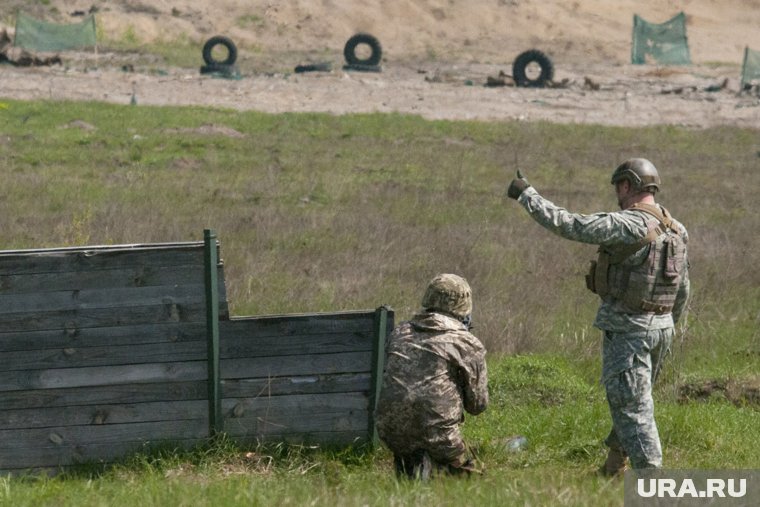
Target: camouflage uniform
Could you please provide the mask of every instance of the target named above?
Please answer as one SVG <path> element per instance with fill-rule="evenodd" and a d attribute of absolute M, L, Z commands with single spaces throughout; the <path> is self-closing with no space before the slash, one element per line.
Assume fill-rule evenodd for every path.
<path fill-rule="evenodd" d="M 423 301 L 424 311 L 396 327 L 386 342 L 386 357 L 381 394 L 376 412 L 376 422 L 379 435 L 395 455 L 398 467 L 399 461 L 424 450 L 437 465 L 462 466 L 468 459 L 467 450 L 462 438 L 459 426 L 464 420 L 464 410 L 474 415 L 483 412 L 488 405 L 487 376 L 485 358 L 486 350 L 478 339 L 470 333 L 462 320 L 471 312 L 471 304 L 460 304 L 455 298 L 447 303 L 428 290 Z"/>
<path fill-rule="evenodd" d="M 654 415 L 652 386 L 660 370 L 663 359 L 669 351 L 674 333 L 674 326 L 684 311 L 689 295 L 688 270 L 685 266 L 672 313 L 632 313 L 609 301 L 602 301 L 593 325 L 603 331 L 603 352 L 602 381 L 605 387 L 613 424 L 613 428 L 605 442 L 611 448 L 621 449 L 627 453 L 634 468 L 660 467 L 662 463 L 662 452 Z M 571 213 L 544 198 L 532 187 L 527 187 L 517 200 L 538 223 L 547 229 L 567 239 L 605 246 L 638 244 L 647 235 L 650 216 L 640 211 L 628 210 L 587 215 Z M 641 263 L 648 252 L 648 246 L 644 246 L 624 262 Z M 679 223 L 675 223 L 685 243 L 688 239 L 687 230 Z"/>

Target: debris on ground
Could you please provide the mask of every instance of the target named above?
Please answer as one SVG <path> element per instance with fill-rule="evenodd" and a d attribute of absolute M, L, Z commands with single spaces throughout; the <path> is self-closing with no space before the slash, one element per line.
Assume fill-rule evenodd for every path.
<path fill-rule="evenodd" d="M 716 92 L 721 91 L 727 88 L 729 82 L 729 78 L 725 78 L 720 84 L 707 86 L 704 90 L 704 91 L 709 92 Z"/>
<path fill-rule="evenodd" d="M 588 89 L 594 91 L 599 91 L 601 86 L 600 85 L 600 84 L 591 79 L 591 78 L 587 76 L 585 77 L 584 78 L 584 83 L 583 87 L 584 89 Z"/>
<path fill-rule="evenodd" d="M 300 64 L 295 67 L 294 70 L 295 73 L 313 72 L 328 72 L 332 71 L 332 62 L 320 62 L 318 63 L 312 63 Z"/>
<path fill-rule="evenodd" d="M 661 94 L 682 94 L 685 92 L 694 92 L 698 91 L 698 86 L 684 86 L 673 88 L 665 89 L 661 90 Z"/>
<path fill-rule="evenodd" d="M 689 92 L 695 92 L 699 91 L 710 92 L 716 92 L 724 90 L 728 87 L 729 79 L 725 78 L 721 83 L 707 86 L 701 89 L 694 85 L 665 89 L 661 90 L 661 94 L 681 94 Z"/>
<path fill-rule="evenodd" d="M 485 85 L 487 87 L 515 86 L 515 82 L 512 76 L 500 71 L 497 77 L 488 76 Z"/>
<path fill-rule="evenodd" d="M 713 379 L 693 382 L 680 385 L 678 389 L 678 401 L 682 403 L 697 401 L 707 401 L 713 399 L 724 399 L 738 406 L 751 406 L 760 407 L 760 377 L 740 380 L 736 379 Z"/>

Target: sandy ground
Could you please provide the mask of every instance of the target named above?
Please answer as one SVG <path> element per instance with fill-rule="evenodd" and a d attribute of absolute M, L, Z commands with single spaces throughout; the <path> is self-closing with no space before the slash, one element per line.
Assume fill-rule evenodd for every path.
<path fill-rule="evenodd" d="M 744 46 L 760 49 L 760 0 L 627 1 L 579 0 L 575 1 L 453 0 L 387 0 L 370 3 L 345 0 L 262 1 L 220 0 L 213 4 L 195 0 L 144 2 L 122 1 L 93 3 L 61 0 L 31 13 L 60 22 L 76 20 L 69 13 L 96 7 L 98 26 L 115 41 L 128 35 L 144 42 L 182 38 L 198 41 L 199 48 L 210 35 L 227 34 L 240 46 L 240 81 L 201 76 L 196 68 L 172 68 L 158 74 L 135 65 L 135 72 L 121 71 L 122 56 L 101 49 L 94 64 L 92 54 L 63 53 L 65 66 L 30 68 L 0 67 L 0 98 L 96 100 L 128 104 L 134 95 L 138 105 L 202 105 L 277 113 L 288 111 L 316 111 L 340 114 L 358 112 L 395 112 L 417 114 L 430 119 L 518 120 L 634 126 L 664 124 L 703 128 L 718 125 L 760 127 L 760 95 L 739 91 L 739 77 Z M 681 10 L 685 11 L 693 65 L 683 67 L 635 66 L 629 64 L 632 16 L 634 12 L 653 22 L 662 22 Z M 531 47 L 545 51 L 555 64 L 555 82 L 565 82 L 565 87 L 537 89 L 483 86 L 488 77 L 510 72 L 513 58 Z M 349 72 L 341 70 L 343 43 L 357 31 L 370 31 L 382 41 L 384 58 L 382 73 Z M 296 74 L 284 71 L 304 59 L 332 61 L 333 72 Z M 250 63 L 263 61 L 262 54 L 280 61 L 270 67 Z M 10 7 L 13 2 L 0 2 L 0 6 Z"/>

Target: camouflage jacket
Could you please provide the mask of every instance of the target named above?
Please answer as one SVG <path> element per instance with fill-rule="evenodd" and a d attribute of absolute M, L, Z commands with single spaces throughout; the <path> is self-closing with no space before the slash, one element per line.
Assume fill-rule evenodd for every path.
<path fill-rule="evenodd" d="M 487 372 L 485 358 L 486 350 L 479 340 L 458 320 L 440 313 L 424 312 L 413 317 L 411 321 L 400 324 L 389 337 L 386 344 L 386 359 L 381 393 L 376 413 L 377 428 L 382 438 L 391 435 L 394 441 L 409 442 L 409 452 L 423 441 L 432 446 L 463 421 L 465 410 L 474 415 L 484 411 L 488 405 Z"/>
<path fill-rule="evenodd" d="M 598 245 L 632 245 L 642 240 L 648 233 L 647 221 L 651 218 L 641 212 L 628 210 L 607 213 L 583 214 L 572 213 L 554 204 L 540 195 L 533 187 L 528 187 L 520 196 L 518 201 L 538 223 L 547 229 L 567 239 Z M 650 329 L 662 329 L 674 326 L 685 310 L 689 295 L 690 282 L 687 268 L 681 281 L 672 313 L 657 315 L 653 313 L 643 313 L 631 314 L 615 309 L 612 304 L 602 301 L 593 324 L 603 330 L 618 332 L 631 332 Z M 688 243 L 688 235 L 684 226 L 679 222 L 678 226 L 684 241 Z M 634 253 L 633 257 L 647 255 L 647 246 Z M 688 253 L 685 263 L 688 267 Z"/>

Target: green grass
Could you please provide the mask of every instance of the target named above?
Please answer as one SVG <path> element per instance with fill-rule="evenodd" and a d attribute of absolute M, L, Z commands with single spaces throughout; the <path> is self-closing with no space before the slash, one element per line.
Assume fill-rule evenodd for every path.
<path fill-rule="evenodd" d="M 240 448 L 225 439 L 193 452 L 173 451 L 169 448 L 136 455 L 109 467 L 83 466 L 53 478 L 40 477 L 0 479 L 0 503 L 11 505 L 159 505 L 410 505 L 622 505 L 622 481 L 609 481 L 594 474 L 606 454 L 601 440 L 610 427 L 602 389 L 569 359 L 557 356 L 531 355 L 492 359 L 489 364 L 492 404 L 482 416 L 468 418 L 465 424 L 466 436 L 487 468 L 485 476 L 472 479 L 441 479 L 425 485 L 394 480 L 389 452 L 384 449 L 323 450 L 292 446 Z M 725 401 L 681 404 L 673 397 L 668 384 L 657 388 L 657 415 L 667 463 L 674 468 L 754 468 L 760 444 L 748 436 L 757 434 L 758 407 L 737 407 Z M 526 435 L 529 445 L 524 451 L 507 452 L 499 441 L 516 434 Z"/>
<path fill-rule="evenodd" d="M 394 481 L 388 451 L 337 451 L 288 448 L 243 449 L 226 442 L 193 452 L 149 452 L 108 468 L 89 467 L 54 478 L 0 478 L 0 504 L 19 505 L 421 505 L 622 505 L 622 484 L 598 479 L 593 472 L 605 455 L 602 441 L 611 424 L 599 379 L 599 332 L 591 326 L 597 301 L 584 287 L 583 274 L 595 247 L 564 241 L 542 230 L 502 192 L 518 167 L 545 196 L 575 211 L 591 212 L 616 208 L 608 177 L 619 161 L 632 155 L 653 159 L 664 177 L 660 200 L 689 228 L 693 302 L 687 325 L 679 334 L 655 395 L 666 465 L 676 468 L 754 468 L 760 455 L 758 405 L 737 403 L 717 392 L 706 401 L 680 402 L 679 388 L 683 383 L 752 381 L 760 370 L 760 273 L 757 269 L 759 216 L 753 206 L 760 183 L 757 130 L 724 127 L 700 131 L 671 127 L 627 128 L 529 123 L 427 121 L 406 115 L 265 114 L 204 108 L 132 107 L 91 103 L 0 101 L 0 224 L 2 249 L 198 240 L 207 226 L 219 232 L 232 315 L 367 309 L 390 303 L 401 321 L 416 311 L 425 283 L 438 272 L 459 272 L 474 286 L 476 333 L 488 347 L 492 405 L 483 416 L 467 419 L 466 432 L 489 471 L 475 481 L 444 480 L 424 485 Z M 513 434 L 527 435 L 530 448 L 522 453 L 506 453 L 497 441 Z M 200 132 L 205 124 L 235 129 L 242 137 Z M 76 127 L 74 120 L 87 121 L 94 129 Z"/>

